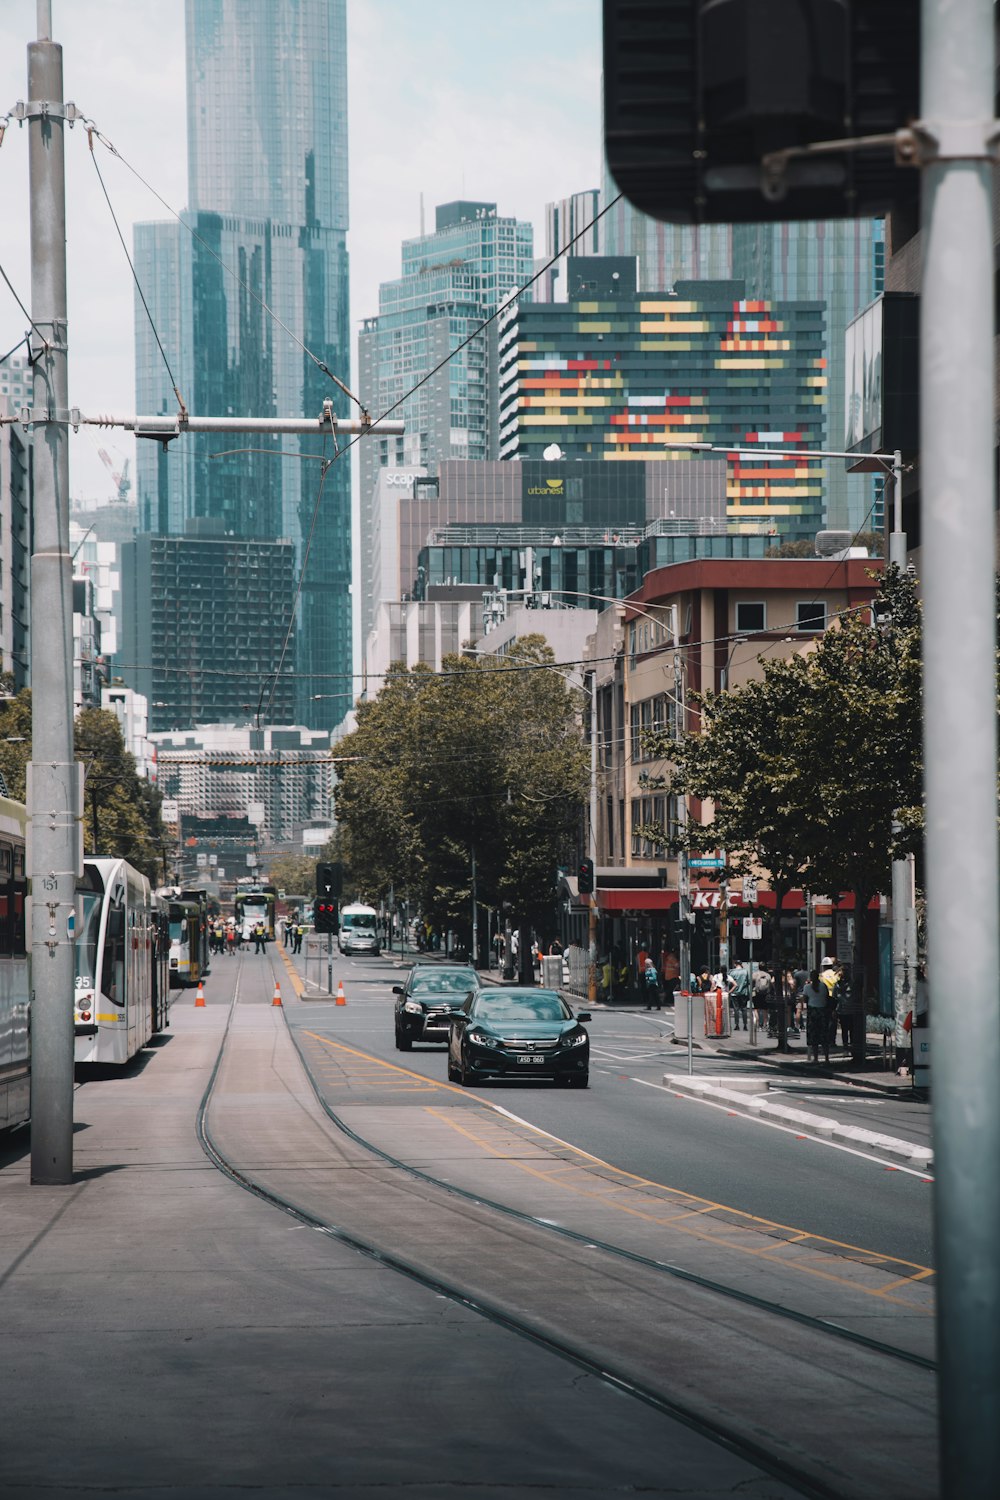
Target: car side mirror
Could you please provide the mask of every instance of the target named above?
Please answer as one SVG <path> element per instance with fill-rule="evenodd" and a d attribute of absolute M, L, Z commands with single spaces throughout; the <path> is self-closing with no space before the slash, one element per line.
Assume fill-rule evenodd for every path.
<path fill-rule="evenodd" d="M 396 995 L 401 995 L 403 992 L 403 988 L 395 984 L 392 988 L 392 993 Z"/>
<path fill-rule="evenodd" d="M 592 1022 L 592 1016 L 590 1012 L 582 1011 L 577 1013 L 576 1018 L 578 1022 Z"/>

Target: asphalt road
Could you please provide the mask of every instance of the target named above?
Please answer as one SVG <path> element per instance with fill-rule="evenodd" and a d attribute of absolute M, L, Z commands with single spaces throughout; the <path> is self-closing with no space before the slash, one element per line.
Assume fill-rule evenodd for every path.
<path fill-rule="evenodd" d="M 524 1081 L 486 1085 L 469 1093 L 499 1104 L 523 1120 L 636 1176 L 810 1233 L 925 1265 L 932 1265 L 931 1188 L 925 1177 L 797 1133 L 672 1094 L 662 1081 L 664 1073 L 683 1070 L 683 1054 L 670 1041 L 665 1017 L 658 1014 L 595 1011 L 591 1026 L 591 1087 L 582 1093 Z M 343 978 L 349 1004 L 329 1010 L 330 1001 L 318 1000 L 289 1014 L 291 1025 L 323 1033 L 328 1030 L 350 1045 L 439 1081 L 446 1078 L 445 1049 L 417 1046 L 407 1054 L 396 1053 L 393 1038 L 391 987 L 405 970 L 397 956 L 377 958 L 335 958 L 334 983 Z M 885 1129 L 883 1115 L 873 1128 Z"/>

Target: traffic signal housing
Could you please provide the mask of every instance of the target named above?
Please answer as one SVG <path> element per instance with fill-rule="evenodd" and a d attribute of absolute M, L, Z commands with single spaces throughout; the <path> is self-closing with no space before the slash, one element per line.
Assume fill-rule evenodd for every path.
<path fill-rule="evenodd" d="M 342 893 L 343 879 L 343 865 L 339 862 L 319 862 L 316 868 L 316 890 L 317 898 L 327 899 L 340 897 Z"/>
<path fill-rule="evenodd" d="M 896 162 L 894 132 L 919 116 L 920 11 L 908 0 L 603 0 L 605 146 L 608 165 L 618 187 L 639 210 L 658 219 L 683 223 L 781 222 L 880 215 L 892 205 L 916 206 L 921 174 Z M 808 154 L 810 143 L 881 137 L 880 146 Z M 764 158 L 785 150 L 796 154 L 765 167 Z"/>
<path fill-rule="evenodd" d="M 579 861 L 578 872 L 578 890 L 581 895 L 587 895 L 592 894 L 595 888 L 594 874 L 595 876 L 594 862 L 588 858 Z"/>
<path fill-rule="evenodd" d="M 335 934 L 339 929 L 337 917 L 337 903 L 328 899 L 317 897 L 314 907 L 314 931 L 319 934 Z"/>

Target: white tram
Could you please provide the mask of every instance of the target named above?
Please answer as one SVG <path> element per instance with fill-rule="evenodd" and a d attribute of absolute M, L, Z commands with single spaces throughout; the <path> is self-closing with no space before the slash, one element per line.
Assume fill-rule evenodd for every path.
<path fill-rule="evenodd" d="M 80 888 L 80 930 L 76 945 L 76 975 L 74 1000 L 75 1056 L 76 1063 L 124 1064 L 167 1023 L 169 999 L 168 961 L 169 931 L 164 901 L 153 893 L 148 880 L 123 859 L 110 857 L 87 858 Z"/>
<path fill-rule="evenodd" d="M 28 1119 L 30 1103 L 29 977 L 26 944 L 27 916 L 27 885 L 25 865 L 25 840 L 26 814 L 24 806 L 6 797 L 0 797 L 0 1130 L 14 1126 Z"/>

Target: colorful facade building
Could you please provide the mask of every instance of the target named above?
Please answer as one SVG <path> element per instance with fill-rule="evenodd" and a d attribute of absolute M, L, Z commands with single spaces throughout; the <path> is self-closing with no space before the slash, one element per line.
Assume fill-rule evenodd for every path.
<path fill-rule="evenodd" d="M 501 459 L 567 458 L 688 463 L 700 461 L 670 445 L 685 443 L 737 448 L 774 447 L 814 450 L 826 448 L 828 384 L 823 303 L 748 299 L 740 281 L 677 282 L 672 293 L 642 294 L 636 291 L 635 262 L 629 258 L 569 258 L 566 303 L 516 304 L 501 316 L 499 335 Z M 758 458 L 732 453 L 727 460 L 727 516 L 731 530 L 768 528 L 784 539 L 810 538 L 824 524 L 823 462 L 812 457 Z"/>

